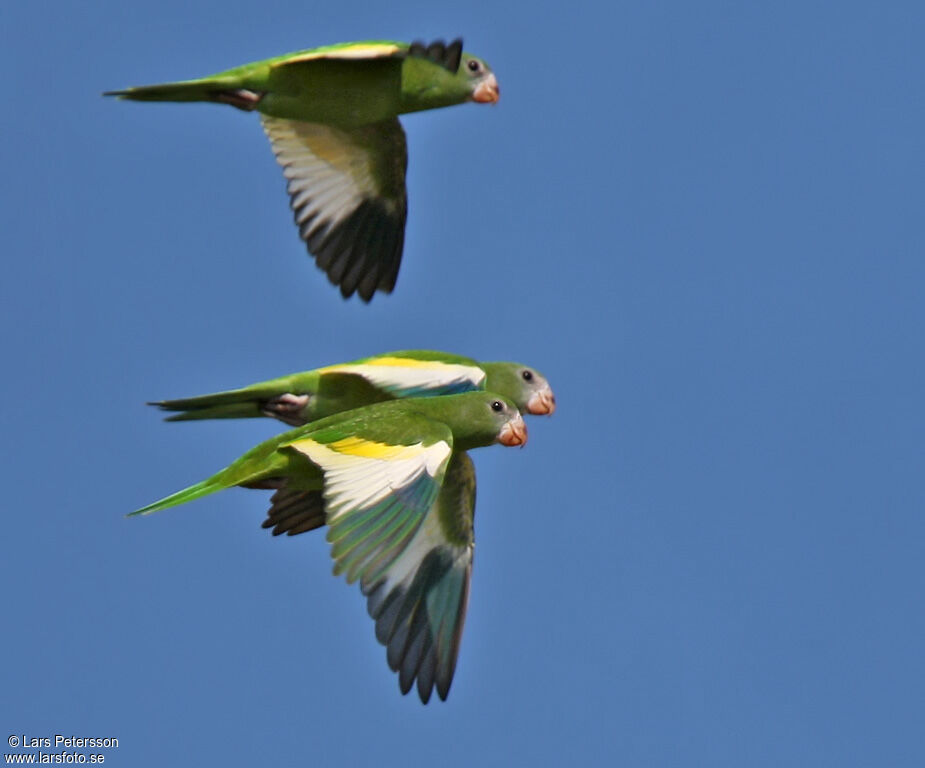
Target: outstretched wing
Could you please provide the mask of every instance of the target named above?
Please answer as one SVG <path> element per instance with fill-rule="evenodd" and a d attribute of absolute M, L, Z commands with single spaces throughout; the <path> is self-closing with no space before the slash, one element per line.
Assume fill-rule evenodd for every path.
<path fill-rule="evenodd" d="M 386 647 L 388 666 L 399 674 L 400 689 L 406 694 L 417 682 L 419 696 L 426 704 L 435 686 L 441 699 L 446 699 L 453 678 L 465 616 L 472 562 L 475 477 L 471 460 L 464 452 L 451 453 L 452 437 L 447 429 L 445 437 L 429 444 L 425 441 L 411 446 L 396 446 L 355 437 L 326 442 L 315 438 L 296 440 L 288 447 L 309 457 L 325 474 L 324 498 L 335 574 L 345 574 L 348 582 L 359 580 L 371 617 L 376 621 L 376 638 Z M 278 492 L 264 527 L 281 525 L 280 531 L 300 532 L 319 522 L 312 512 L 320 501 L 318 492 L 288 493 Z"/>
<path fill-rule="evenodd" d="M 391 292 L 395 284 L 402 254 L 407 208 L 405 182 L 407 151 L 405 134 L 397 118 L 351 128 L 345 128 L 261 115 L 262 122 L 288 183 L 287 188 L 300 235 L 318 264 L 346 298 L 357 292 L 364 301 L 370 301 L 375 291 Z"/>
<path fill-rule="evenodd" d="M 403 415 L 396 431 L 415 435 L 418 442 L 407 445 L 355 436 L 343 437 L 335 432 L 329 435 L 327 430 L 290 442 L 286 448 L 303 454 L 322 470 L 324 478 L 324 501 L 335 574 L 345 573 L 348 583 L 359 580 L 364 589 L 372 588 L 383 578 L 402 578 L 411 565 L 404 556 L 408 546 L 422 527 L 439 493 L 452 449 L 452 433 L 445 425 L 412 415 Z"/>
<path fill-rule="evenodd" d="M 368 61 L 378 59 L 402 58 L 408 56 L 429 60 L 455 74 L 459 68 L 462 56 L 463 42 L 460 37 L 446 45 L 441 39 L 428 44 L 419 41 L 413 42 L 409 45 L 391 41 L 373 41 L 346 43 L 320 47 L 278 57 L 270 62 L 275 66 L 280 67 L 321 60 L 330 60 Z"/>
<path fill-rule="evenodd" d="M 454 675 L 467 607 L 473 555 L 473 527 L 476 483 L 472 461 L 465 452 L 455 452 L 447 468 L 443 486 L 435 504 L 417 537 L 412 541 L 404 557 L 414 565 L 405 569 L 396 569 L 396 577 L 404 571 L 403 578 L 385 578 L 371 588 L 365 588 L 370 616 L 376 621 L 376 637 L 387 649 L 387 658 L 390 668 L 398 673 L 401 692 L 407 693 L 417 680 L 418 694 L 426 704 L 435 685 L 440 699 L 446 700 Z"/>

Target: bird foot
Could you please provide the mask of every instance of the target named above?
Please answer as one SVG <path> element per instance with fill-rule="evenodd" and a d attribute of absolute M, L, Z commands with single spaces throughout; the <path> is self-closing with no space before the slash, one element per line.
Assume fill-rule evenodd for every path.
<path fill-rule="evenodd" d="M 265 94 L 244 89 L 240 89 L 229 91 L 216 91 L 213 95 L 216 102 L 228 104 L 244 111 L 252 111 L 256 109 Z"/>
<path fill-rule="evenodd" d="M 297 395 L 289 393 L 284 393 L 265 402 L 262 409 L 265 415 L 276 418 L 292 426 L 300 426 L 306 422 L 302 414 L 303 409 L 308 405 L 310 398 L 308 394 Z"/>

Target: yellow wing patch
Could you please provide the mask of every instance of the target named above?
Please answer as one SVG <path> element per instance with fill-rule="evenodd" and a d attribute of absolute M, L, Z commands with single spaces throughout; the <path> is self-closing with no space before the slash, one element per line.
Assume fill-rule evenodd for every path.
<path fill-rule="evenodd" d="M 466 366 L 441 362 L 433 360 L 421 360 L 391 356 L 380 356 L 357 363 L 338 364 L 317 369 L 319 373 L 348 373 L 355 369 L 361 369 L 367 367 L 375 367 L 418 369 L 435 371 L 454 370 L 472 370 L 473 366 Z"/>
<path fill-rule="evenodd" d="M 342 455 L 389 461 L 411 459 L 425 452 L 426 448 L 420 443 L 408 446 L 385 444 L 353 436 L 330 443 L 319 443 L 309 438 L 297 440 L 289 444 L 292 448 L 309 455 L 317 449 L 335 452 Z"/>
<path fill-rule="evenodd" d="M 412 368 L 416 368 L 437 369 L 446 367 L 449 364 L 438 361 L 431 361 L 397 357 L 391 356 L 384 356 L 375 358 L 365 361 L 365 365 L 394 366 Z"/>
<path fill-rule="evenodd" d="M 354 436 L 328 444 L 327 447 L 340 453 L 360 457 L 387 460 L 395 460 L 411 458 L 422 453 L 424 449 L 422 443 L 410 446 L 392 445 L 367 440 Z"/>
<path fill-rule="evenodd" d="M 327 504 L 327 521 L 329 525 L 349 510 L 368 509 L 383 499 L 419 480 L 424 472 L 429 475 L 432 481 L 441 475 L 450 457 L 451 447 L 445 440 L 439 440 L 428 447 L 420 443 L 408 446 L 396 446 L 349 436 L 327 445 L 307 438 L 294 441 L 287 446 L 305 455 L 324 472 L 325 497 Z"/>

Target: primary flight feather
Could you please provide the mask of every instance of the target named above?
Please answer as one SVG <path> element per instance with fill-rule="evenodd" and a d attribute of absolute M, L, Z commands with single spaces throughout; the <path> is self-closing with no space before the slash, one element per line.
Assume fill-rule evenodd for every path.
<path fill-rule="evenodd" d="M 317 498 L 328 532 L 335 574 L 344 574 L 349 583 L 359 581 L 379 641 L 386 646 L 388 666 L 398 674 L 401 692 L 407 693 L 416 682 L 420 699 L 426 704 L 434 690 L 445 700 L 453 679 L 467 603 L 472 562 L 475 491 L 474 469 L 466 450 L 492 444 L 523 445 L 527 438 L 524 422 L 514 403 L 493 392 L 472 392 L 464 394 L 383 402 L 328 417 L 265 441 L 213 476 L 131 514 L 146 514 L 190 501 L 229 487 L 277 489 L 277 494 L 310 494 Z"/>
<path fill-rule="evenodd" d="M 200 79 L 112 91 L 105 94 L 136 101 L 215 102 L 258 113 L 285 177 L 298 231 L 317 263 L 346 298 L 356 293 L 368 303 L 376 291 L 391 292 L 395 285 L 403 249 L 407 204 L 405 178 L 407 155 L 405 135 L 397 115 L 467 102 L 496 103 L 500 95 L 496 78 L 484 61 L 462 51 L 461 39 L 447 45 L 374 41 L 318 47 L 242 66 Z"/>

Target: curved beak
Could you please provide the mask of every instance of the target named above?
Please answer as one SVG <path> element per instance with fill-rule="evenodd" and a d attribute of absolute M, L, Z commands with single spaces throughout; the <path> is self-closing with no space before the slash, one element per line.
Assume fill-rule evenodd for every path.
<path fill-rule="evenodd" d="M 521 415 L 517 413 L 517 416 L 505 423 L 500 432 L 498 440 L 502 445 L 509 446 L 522 446 L 526 444 L 527 440 L 527 431 L 526 426 Z"/>
<path fill-rule="evenodd" d="M 555 412 L 556 404 L 555 397 L 549 385 L 534 393 L 528 401 L 526 407 L 528 412 L 533 415 L 551 415 Z"/>
<path fill-rule="evenodd" d="M 497 103 L 500 97 L 500 91 L 498 83 L 493 73 L 489 73 L 478 85 L 475 89 L 472 96 L 472 100 L 478 103 L 486 103 L 493 104 Z"/>

